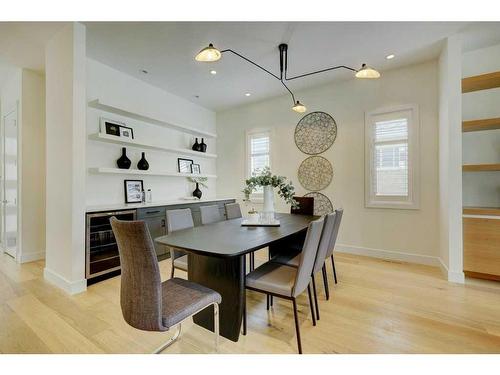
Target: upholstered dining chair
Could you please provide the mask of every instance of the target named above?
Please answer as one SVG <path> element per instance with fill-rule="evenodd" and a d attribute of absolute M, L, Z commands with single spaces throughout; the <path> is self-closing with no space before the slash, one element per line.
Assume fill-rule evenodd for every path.
<path fill-rule="evenodd" d="M 326 255 L 326 259 L 330 256 L 333 270 L 334 280 L 335 284 L 337 284 L 337 277 L 334 259 L 333 253 L 335 248 L 337 238 L 343 214 L 343 208 L 340 208 L 335 210 L 336 214 L 336 221 L 328 251 Z"/>
<path fill-rule="evenodd" d="M 222 221 L 222 217 L 220 213 L 218 205 L 212 205 L 208 206 L 202 206 L 200 207 L 201 219 L 201 223 L 204 225 L 211 224 L 217 222 Z"/>
<path fill-rule="evenodd" d="M 226 216 L 227 220 L 235 219 L 238 218 L 242 218 L 242 214 L 241 209 L 239 203 L 227 203 L 229 204 L 225 204 Z"/>
<path fill-rule="evenodd" d="M 190 208 L 183 209 L 166 210 L 167 226 L 167 232 L 171 233 L 175 231 L 191 228 L 193 228 L 194 224 Z M 188 258 L 187 254 L 183 251 L 175 248 L 170 248 L 171 258 L 172 263 L 171 274 L 171 278 L 173 278 L 175 269 L 179 269 L 188 272 Z"/>
<path fill-rule="evenodd" d="M 156 349 L 153 353 L 158 353 L 164 350 L 180 337 L 182 322 L 204 309 L 213 306 L 214 312 L 214 322 L 215 344 L 217 351 L 219 332 L 219 319 L 218 315 L 221 298 L 220 294 L 208 288 L 190 281 L 178 278 L 174 278 L 161 282 L 159 267 L 153 243 L 145 221 L 122 221 L 112 217 L 110 221 L 118 247 L 121 266 L 121 278 L 120 301 L 123 317 L 128 324 L 137 329 L 148 331 L 167 331 L 177 325 L 176 333 L 165 343 Z"/>
<path fill-rule="evenodd" d="M 313 221 L 309 224 L 303 249 L 301 253 L 298 267 L 294 267 L 272 262 L 266 262 L 247 275 L 245 281 L 245 287 L 247 289 L 290 300 L 292 301 L 294 313 L 296 334 L 299 355 L 302 354 L 302 349 L 296 299 L 307 289 L 309 297 L 309 302 L 314 326 L 316 323 L 310 288 L 311 276 L 317 253 L 324 224 L 324 217 L 320 219 Z M 245 300 L 243 326 L 243 335 L 247 332 L 246 304 Z"/>

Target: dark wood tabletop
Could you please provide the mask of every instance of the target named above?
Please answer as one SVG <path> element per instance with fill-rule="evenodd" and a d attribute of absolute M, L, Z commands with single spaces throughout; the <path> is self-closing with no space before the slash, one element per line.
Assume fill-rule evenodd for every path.
<path fill-rule="evenodd" d="M 306 230 L 310 222 L 318 217 L 314 216 L 302 215 L 295 215 L 283 213 L 277 213 L 276 217 L 280 222 L 280 227 L 245 227 L 241 226 L 241 219 L 226 220 L 212 224 L 200 226 L 188 229 L 177 231 L 166 236 L 156 238 L 155 241 L 161 244 L 181 249 L 194 254 L 207 255 L 217 257 L 230 257 L 239 256 L 262 248 L 281 239 Z"/>

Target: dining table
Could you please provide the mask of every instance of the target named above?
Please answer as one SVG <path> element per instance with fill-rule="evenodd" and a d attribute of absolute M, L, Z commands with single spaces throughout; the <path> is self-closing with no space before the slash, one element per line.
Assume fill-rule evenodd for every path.
<path fill-rule="evenodd" d="M 316 216 L 281 213 L 276 213 L 276 219 L 280 221 L 280 226 L 242 226 L 242 218 L 227 220 L 177 231 L 168 234 L 154 239 L 157 243 L 185 251 L 188 255 L 188 279 L 192 281 L 217 291 L 223 297 L 219 308 L 220 334 L 233 341 L 238 342 L 246 302 L 245 277 L 247 272 L 246 255 L 260 249 L 268 247 L 270 254 L 287 252 L 290 247 L 289 242 L 303 241 L 305 237 L 309 223 L 317 218 Z M 208 307 L 193 317 L 194 323 L 213 331 L 213 307 Z"/>

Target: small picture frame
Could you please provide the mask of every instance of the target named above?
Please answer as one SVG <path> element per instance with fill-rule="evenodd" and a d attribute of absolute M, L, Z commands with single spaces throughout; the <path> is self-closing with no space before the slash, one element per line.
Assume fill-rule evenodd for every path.
<path fill-rule="evenodd" d="M 201 172 L 200 165 L 198 164 L 191 164 L 191 173 L 194 174 L 201 174 Z"/>
<path fill-rule="evenodd" d="M 109 135 L 120 137 L 121 133 L 120 128 L 125 125 L 124 123 L 102 117 L 100 119 L 100 132 Z"/>
<path fill-rule="evenodd" d="M 134 139 L 133 130 L 132 128 L 125 126 L 120 126 L 120 135 L 121 137 L 131 139 L 131 140 Z"/>
<path fill-rule="evenodd" d="M 124 180 L 125 203 L 141 203 L 142 201 L 142 192 L 144 191 L 143 184 L 143 180 Z"/>
<path fill-rule="evenodd" d="M 178 169 L 179 173 L 192 173 L 191 166 L 193 164 L 193 160 L 181 158 L 178 158 Z"/>

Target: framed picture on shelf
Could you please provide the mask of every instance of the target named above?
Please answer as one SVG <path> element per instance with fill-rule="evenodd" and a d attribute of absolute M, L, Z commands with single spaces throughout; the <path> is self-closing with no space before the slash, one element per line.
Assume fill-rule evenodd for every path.
<path fill-rule="evenodd" d="M 178 169 L 179 173 L 192 173 L 191 165 L 193 164 L 193 160 L 181 158 L 178 158 Z"/>
<path fill-rule="evenodd" d="M 121 135 L 120 128 L 125 125 L 124 123 L 117 121 L 101 117 L 100 120 L 100 132 L 106 134 L 120 137 Z"/>
<path fill-rule="evenodd" d="M 143 180 L 124 180 L 125 203 L 141 203 L 142 201 L 142 192 L 144 191 L 143 184 Z"/>
<path fill-rule="evenodd" d="M 200 165 L 198 164 L 191 164 L 191 173 L 194 174 L 201 174 L 201 172 Z"/>
<path fill-rule="evenodd" d="M 134 139 L 133 130 L 132 128 L 124 126 L 120 126 L 120 136 L 126 138 L 130 139 Z"/>

